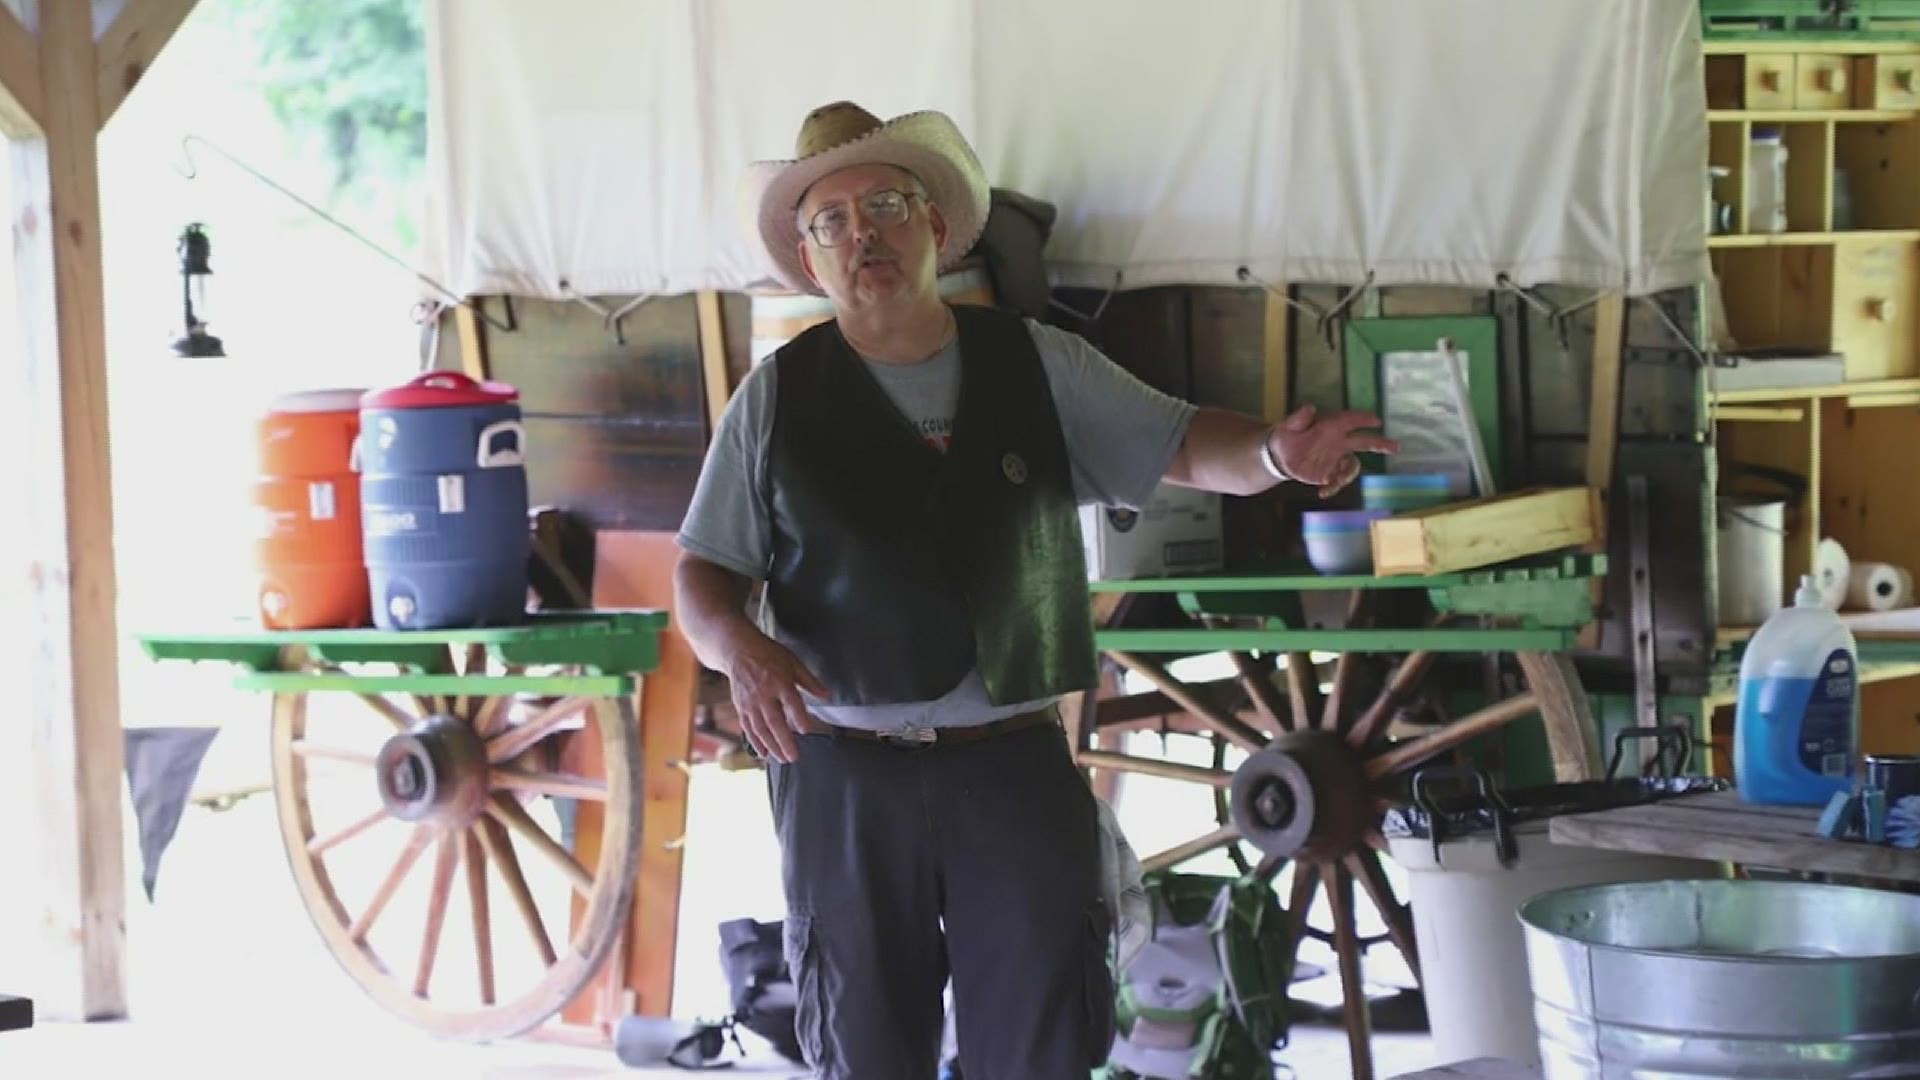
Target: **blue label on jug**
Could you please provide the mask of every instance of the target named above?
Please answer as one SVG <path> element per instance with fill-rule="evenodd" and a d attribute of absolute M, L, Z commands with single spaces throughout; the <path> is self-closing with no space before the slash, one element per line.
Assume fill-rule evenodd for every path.
<path fill-rule="evenodd" d="M 1798 746 L 1801 763 L 1809 770 L 1824 776 L 1841 777 L 1848 775 L 1853 754 L 1852 732 L 1856 690 L 1856 674 L 1852 658 L 1846 650 L 1840 648 L 1831 654 L 1813 684 L 1803 716 Z"/>

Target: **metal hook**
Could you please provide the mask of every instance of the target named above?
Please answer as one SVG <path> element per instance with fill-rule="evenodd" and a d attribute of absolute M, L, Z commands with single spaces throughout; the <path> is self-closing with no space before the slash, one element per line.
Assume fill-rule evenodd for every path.
<path fill-rule="evenodd" d="M 1089 324 L 1097 322 L 1104 313 L 1113 297 L 1119 290 L 1122 280 L 1122 273 L 1116 270 L 1113 281 L 1103 296 L 1099 304 L 1091 314 L 1085 313 L 1050 295 L 1048 301 L 1049 305 L 1069 313 Z"/>
<path fill-rule="evenodd" d="M 188 180 L 198 179 L 199 172 L 191 144 L 197 143 L 214 152 L 254 179 L 274 190 L 317 217 L 336 227 L 388 261 L 410 273 L 418 281 L 426 285 L 456 305 L 468 307 L 492 327 L 503 332 L 511 332 L 515 327 L 498 322 L 477 305 L 462 297 L 314 204 L 213 142 L 195 134 L 188 134 L 181 139 L 182 162 L 175 162 L 175 171 Z"/>
<path fill-rule="evenodd" d="M 1351 307 L 1371 288 L 1375 278 L 1375 272 L 1369 269 L 1360 285 L 1351 290 L 1332 307 L 1320 315 L 1315 328 L 1330 351 L 1338 352 L 1339 344 L 1335 336 L 1336 327 L 1346 311 Z"/>
<path fill-rule="evenodd" d="M 1685 349 L 1703 368 L 1713 367 L 1713 360 L 1704 352 L 1675 323 L 1664 307 L 1653 296 L 1640 296 L 1632 299 L 1649 304 L 1660 318 L 1662 322 Z"/>
<path fill-rule="evenodd" d="M 1237 276 L 1241 281 L 1254 284 L 1273 297 L 1293 308 L 1313 317 L 1317 327 L 1327 314 L 1326 310 L 1308 301 L 1290 296 L 1287 289 L 1267 282 L 1252 273 L 1248 267 L 1242 266 L 1237 269 Z"/>

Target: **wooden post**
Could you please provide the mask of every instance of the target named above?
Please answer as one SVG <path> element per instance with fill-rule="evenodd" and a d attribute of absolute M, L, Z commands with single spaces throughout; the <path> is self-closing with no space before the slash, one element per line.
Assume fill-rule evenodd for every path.
<path fill-rule="evenodd" d="M 1286 417 L 1290 403 L 1290 347 L 1291 309 L 1284 299 L 1288 286 L 1281 284 L 1268 287 L 1265 295 L 1263 356 L 1264 360 L 1263 409 L 1266 420 L 1277 424 Z"/>
<path fill-rule="evenodd" d="M 41 865 L 27 874 L 45 889 L 42 936 L 49 951 L 34 977 L 47 1015 L 62 1019 L 112 1018 L 126 1015 L 125 894 L 120 806 L 123 750 L 117 677 L 116 593 L 106 384 L 106 342 L 97 145 L 99 129 L 192 5 L 192 0 L 147 0 L 126 5 L 104 36 L 107 52 L 96 49 L 91 0 L 27 0 L 25 22 L 0 8 L 0 128 L 11 138 L 15 194 L 11 218 L 20 327 L 16 386 L 25 399 L 27 460 L 37 466 L 29 476 L 23 523 L 29 572 L 29 638 L 39 651 L 29 661 L 28 715 Z M 109 90 L 102 57 L 117 65 Z"/>
<path fill-rule="evenodd" d="M 486 350 L 485 331 L 474 307 L 464 304 L 454 308 L 454 318 L 460 350 L 461 369 L 468 376 L 478 381 L 484 381 L 489 378 L 490 366 Z M 482 301 L 476 297 L 469 302 L 476 305 Z"/>
<path fill-rule="evenodd" d="M 1595 333 L 1592 364 L 1588 434 L 1587 483 L 1592 504 L 1593 537 L 1586 549 L 1593 553 L 1607 552 L 1612 488 L 1616 469 L 1625 327 L 1625 294 L 1613 291 L 1599 298 L 1595 310 Z M 1581 631 L 1578 643 L 1582 649 L 1598 649 L 1602 622 L 1597 618 Z M 1601 610 L 1604 600 L 1604 580 L 1596 577 L 1591 587 L 1596 612 Z"/>
<path fill-rule="evenodd" d="M 721 294 L 711 291 L 701 291 L 696 294 L 700 345 L 710 433 L 717 430 L 731 393 Z"/>

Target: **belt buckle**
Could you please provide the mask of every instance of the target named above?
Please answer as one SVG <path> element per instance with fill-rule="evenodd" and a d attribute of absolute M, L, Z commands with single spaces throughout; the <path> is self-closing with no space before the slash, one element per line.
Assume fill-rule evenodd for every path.
<path fill-rule="evenodd" d="M 938 731 L 934 727 L 911 725 L 900 729 L 880 733 L 881 737 L 888 742 L 909 746 L 922 747 L 934 744 L 938 738 Z"/>

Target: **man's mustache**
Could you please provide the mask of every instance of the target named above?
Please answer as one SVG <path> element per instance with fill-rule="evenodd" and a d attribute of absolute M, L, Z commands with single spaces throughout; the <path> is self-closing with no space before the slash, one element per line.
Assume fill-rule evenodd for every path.
<path fill-rule="evenodd" d="M 875 262 L 898 262 L 897 254 L 883 244 L 879 243 L 874 243 L 861 251 L 854 261 L 852 269 L 857 270 Z"/>

